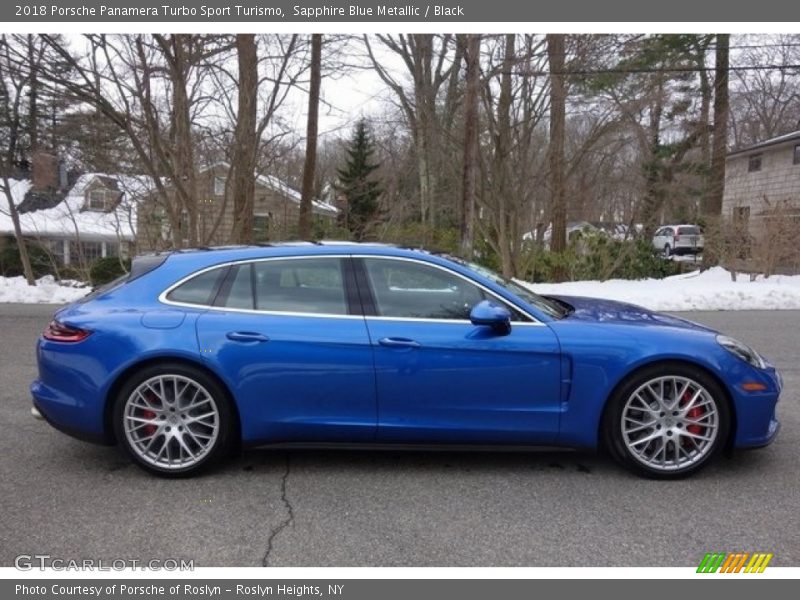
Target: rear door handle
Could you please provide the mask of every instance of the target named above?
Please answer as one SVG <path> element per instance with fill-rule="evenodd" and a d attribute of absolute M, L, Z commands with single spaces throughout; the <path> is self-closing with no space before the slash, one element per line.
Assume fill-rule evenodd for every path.
<path fill-rule="evenodd" d="M 379 344 L 386 347 L 401 348 L 416 348 L 421 347 L 419 343 L 413 340 L 407 338 L 391 337 L 388 337 L 379 339 Z"/>
<path fill-rule="evenodd" d="M 237 331 L 227 333 L 226 336 L 230 341 L 245 342 L 265 342 L 270 341 L 268 337 L 262 334 L 255 332 Z"/>

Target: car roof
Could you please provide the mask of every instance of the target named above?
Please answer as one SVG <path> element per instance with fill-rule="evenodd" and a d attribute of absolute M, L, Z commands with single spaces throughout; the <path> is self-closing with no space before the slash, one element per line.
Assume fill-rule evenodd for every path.
<path fill-rule="evenodd" d="M 325 255 L 349 255 L 353 254 L 366 255 L 408 257 L 433 257 L 436 252 L 420 248 L 403 247 L 378 243 L 363 243 L 347 241 L 324 240 L 317 242 L 295 241 L 248 245 L 189 248 L 164 252 L 171 264 L 188 263 L 194 266 L 209 266 L 229 262 L 262 258 Z"/>

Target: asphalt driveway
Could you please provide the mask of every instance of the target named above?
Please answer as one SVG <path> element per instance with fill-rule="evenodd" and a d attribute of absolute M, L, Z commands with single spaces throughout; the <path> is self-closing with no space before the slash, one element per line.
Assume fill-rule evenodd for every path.
<path fill-rule="evenodd" d="M 113 449 L 78 442 L 31 418 L 28 385 L 35 374 L 33 342 L 55 308 L 50 306 L 0 304 L 0 495 L 4 504 L 0 519 L 0 566 L 11 566 L 18 554 L 47 554 L 66 559 L 193 559 L 196 566 L 605 566 L 695 566 L 707 551 L 760 551 L 776 553 L 772 565 L 800 567 L 800 311 L 694 313 L 682 315 L 730 333 L 760 350 L 783 371 L 786 389 L 778 412 L 784 428 L 773 446 L 720 460 L 692 479 L 675 482 L 655 482 L 635 478 L 603 457 L 567 452 L 508 453 L 297 451 L 251 451 L 203 478 L 172 481 L 146 475 Z"/>

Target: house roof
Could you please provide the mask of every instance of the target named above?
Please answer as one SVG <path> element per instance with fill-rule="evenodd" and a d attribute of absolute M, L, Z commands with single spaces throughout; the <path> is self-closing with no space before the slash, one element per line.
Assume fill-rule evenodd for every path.
<path fill-rule="evenodd" d="M 136 225 L 136 201 L 151 189 L 151 182 L 150 178 L 139 176 L 121 176 L 92 173 L 80 176 L 63 200 L 54 207 L 19 214 L 23 235 L 34 237 L 80 237 L 86 240 L 121 240 L 130 241 L 135 239 Z M 105 183 L 111 178 L 116 182 L 111 189 L 123 192 L 122 198 L 115 208 L 108 212 L 101 212 L 82 210 L 85 203 L 85 190 L 97 178 Z M 9 214 L 7 198 L 4 192 L 0 194 L 0 234 L 13 234 L 14 228 Z M 31 186 L 30 180 L 13 180 L 9 180 L 13 202 L 18 205 L 22 202 Z"/>
<path fill-rule="evenodd" d="M 256 182 L 261 185 L 277 192 L 299 205 L 301 201 L 301 193 L 284 181 L 271 175 L 256 174 Z M 336 207 L 319 199 L 312 199 L 312 211 L 318 214 L 336 215 L 339 211 Z M 210 165 L 200 170 L 201 174 L 202 173 L 220 166 L 230 169 L 230 163 L 221 161 Z"/>
<path fill-rule="evenodd" d="M 727 155 L 729 158 L 773 146 L 792 143 L 790 142 L 800 142 L 800 130 L 774 137 L 752 145 L 732 151 Z"/>

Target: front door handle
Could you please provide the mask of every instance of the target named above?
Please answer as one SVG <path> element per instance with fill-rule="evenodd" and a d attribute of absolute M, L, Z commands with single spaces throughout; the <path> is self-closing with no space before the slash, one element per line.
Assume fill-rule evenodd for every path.
<path fill-rule="evenodd" d="M 268 337 L 262 334 L 255 332 L 237 331 L 227 333 L 226 336 L 230 341 L 245 342 L 265 342 L 270 341 Z"/>
<path fill-rule="evenodd" d="M 416 348 L 421 347 L 419 343 L 413 340 L 407 338 L 393 337 L 388 337 L 379 339 L 379 344 L 386 347 L 399 348 Z"/>

